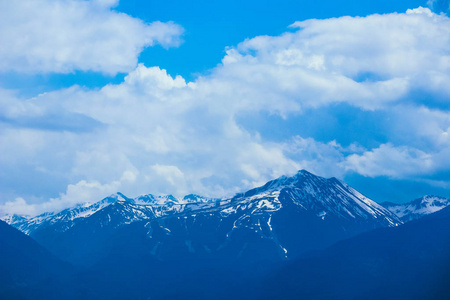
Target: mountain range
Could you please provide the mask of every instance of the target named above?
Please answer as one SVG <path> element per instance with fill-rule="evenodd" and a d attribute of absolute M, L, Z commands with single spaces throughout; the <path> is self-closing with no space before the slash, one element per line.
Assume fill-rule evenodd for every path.
<path fill-rule="evenodd" d="M 66 274 L 76 274 L 60 284 L 62 289 L 84 299 L 136 299 L 201 298 L 210 299 L 215 291 L 223 290 L 224 295 L 242 290 L 242 283 L 256 284 L 262 282 L 282 266 L 286 266 L 286 273 L 301 276 L 289 269 L 292 263 L 314 261 L 325 270 L 320 257 L 336 244 L 349 239 L 358 241 L 359 235 L 374 232 L 398 232 L 413 220 L 440 210 L 450 203 L 449 199 L 427 196 L 403 205 L 388 203 L 381 205 L 367 198 L 351 187 L 335 178 L 323 178 L 302 170 L 291 177 L 282 176 L 259 187 L 226 199 L 207 198 L 196 195 L 188 195 L 184 197 L 146 195 L 135 198 L 129 198 L 119 192 L 92 204 L 86 203 L 54 213 L 48 212 L 35 217 L 17 216 L 5 216 L 4 220 L 33 239 L 61 264 L 69 264 L 76 272 L 60 271 Z M 375 236 L 372 243 L 381 243 L 383 238 Z M 354 241 L 355 249 L 363 246 Z M 444 235 L 450 232 L 446 229 L 441 229 Z M 249 293 L 250 297 L 261 295 Z M 364 240 L 363 245 L 371 244 Z"/>
<path fill-rule="evenodd" d="M 264 185 L 228 199 L 210 199 L 192 195 L 188 195 L 181 199 L 171 196 L 159 197 L 148 195 L 132 199 L 118 193 L 93 204 L 84 204 L 56 213 L 46 213 L 33 218 L 17 217 L 6 219 L 15 227 L 28 234 L 59 257 L 75 264 L 90 264 L 104 251 L 100 248 L 116 234 L 119 228 L 136 228 L 125 225 L 138 222 L 143 233 L 151 242 L 151 250 L 157 258 L 163 259 L 176 249 L 174 255 L 179 256 L 180 251 L 186 255 L 220 256 L 231 250 L 229 257 L 247 257 L 245 261 L 261 256 L 261 259 L 280 259 L 293 258 L 306 251 L 323 248 L 337 241 L 371 229 L 389 226 L 397 226 L 402 223 L 398 217 L 386 209 L 335 178 L 326 179 L 302 170 L 292 177 L 281 177 Z"/>

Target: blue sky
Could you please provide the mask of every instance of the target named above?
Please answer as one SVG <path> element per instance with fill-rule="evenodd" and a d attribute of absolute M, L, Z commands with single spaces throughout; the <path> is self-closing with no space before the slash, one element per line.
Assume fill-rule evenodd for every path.
<path fill-rule="evenodd" d="M 0 192 L 0 213 L 33 213 L 63 208 L 76 203 L 97 200 L 118 190 L 132 197 L 143 193 L 203 194 L 209 196 L 227 196 L 261 184 L 270 179 L 304 168 L 318 175 L 342 179 L 376 201 L 405 202 L 429 193 L 450 197 L 450 26 L 448 1 L 231 1 L 224 3 L 209 1 L 185 1 L 47 0 L 25 1 L 18 3 L 0 2 Z"/>

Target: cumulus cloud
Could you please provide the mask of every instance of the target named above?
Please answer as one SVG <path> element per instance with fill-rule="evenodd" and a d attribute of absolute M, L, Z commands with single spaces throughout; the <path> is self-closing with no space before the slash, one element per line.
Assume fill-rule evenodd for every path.
<path fill-rule="evenodd" d="M 119 72 L 129 72 L 136 66 L 138 57 L 144 47 L 160 44 L 164 47 L 178 46 L 181 42 L 180 38 L 184 28 L 171 22 L 163 23 L 158 21 L 148 24 L 140 20 L 110 9 L 119 3 L 115 0 L 94 0 L 90 1 L 72 0 L 24 0 L 22 1 L 0 1 L 0 72 L 50 73 L 48 72 L 69 73 L 75 70 L 101 72 L 107 74 L 115 74 Z"/>
<path fill-rule="evenodd" d="M 377 148 L 367 151 L 360 155 L 356 154 L 353 154 L 347 157 L 345 164 L 346 169 L 353 170 L 362 175 L 367 176 L 372 176 L 387 175 L 395 178 L 404 177 L 410 175 L 416 175 L 422 173 L 428 173 L 435 168 L 431 155 L 417 149 L 412 149 L 406 146 L 396 147 L 390 144 L 384 144 Z"/>
<path fill-rule="evenodd" d="M 172 77 L 162 68 L 139 65 L 119 84 L 109 84 L 100 89 L 91 90 L 77 86 L 40 95 L 30 99 L 19 99 L 9 91 L 0 91 L 5 97 L 1 100 L 0 153 L 0 182 L 18 182 L 14 185 L 0 185 L 2 195 L 15 195 L 10 199 L 31 197 L 20 192 L 30 183 L 45 177 L 47 183 L 62 179 L 67 187 L 65 192 L 38 207 L 55 208 L 85 200 L 93 201 L 118 190 L 132 197 L 147 193 L 170 193 L 181 195 L 192 192 L 209 196 L 230 196 L 237 192 L 259 185 L 270 179 L 304 168 L 321 175 L 343 177 L 353 171 L 365 176 L 388 176 L 396 178 L 420 178 L 450 168 L 449 112 L 429 104 L 428 98 L 438 95 L 447 102 L 449 90 L 445 83 L 449 75 L 450 22 L 447 16 L 433 14 L 429 9 L 420 8 L 406 13 L 303 21 L 294 23 L 295 31 L 273 37 L 265 36 L 255 37 L 229 49 L 221 64 L 205 75 L 189 83 L 180 76 Z M 344 127 L 345 131 L 365 131 L 365 135 L 381 135 L 386 141 L 375 140 L 364 148 L 357 139 L 343 147 L 337 138 L 324 140 L 319 136 L 305 136 L 289 120 L 303 118 L 301 114 L 340 103 L 352 108 L 346 117 L 351 119 L 354 111 L 377 111 L 382 117 L 376 127 Z M 259 130 L 267 130 L 271 125 L 247 129 L 237 116 L 262 113 L 281 117 L 285 131 L 293 133 L 284 140 L 263 137 Z M 7 202 L 2 209 L 10 213 L 13 206 L 35 205 L 20 199 Z M 33 177 L 24 179 L 15 169 L 27 170 Z M 108 7 L 115 1 L 99 1 L 97 7 Z M 423 99 L 410 98 L 418 90 L 422 90 Z M 58 125 L 58 116 L 64 116 L 65 122 Z M 55 119 L 52 126 L 47 125 L 49 117 Z M 107 9 L 106 14 L 117 14 Z"/>
<path fill-rule="evenodd" d="M 418 8 L 403 14 L 371 15 L 366 17 L 345 17 L 321 20 L 308 20 L 292 24 L 291 28 L 299 28 L 295 32 L 273 37 L 269 36 L 261 36 L 244 41 L 235 48 L 228 50 L 228 55 L 223 59 L 227 72 L 234 69 L 237 74 L 239 69 L 243 75 L 240 79 L 250 81 L 244 77 L 256 77 L 259 85 L 263 83 L 282 94 L 299 95 L 302 105 L 315 107 L 333 102 L 344 101 L 365 108 L 372 109 L 394 101 L 398 101 L 414 87 L 428 91 L 435 90 L 448 96 L 448 89 L 438 83 L 433 84 L 433 77 L 448 78 L 450 68 L 448 50 L 450 39 L 450 22 L 448 17 L 434 14 L 428 8 Z"/>

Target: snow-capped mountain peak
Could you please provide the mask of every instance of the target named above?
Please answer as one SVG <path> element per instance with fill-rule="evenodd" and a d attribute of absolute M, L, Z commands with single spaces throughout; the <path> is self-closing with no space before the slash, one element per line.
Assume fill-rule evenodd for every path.
<path fill-rule="evenodd" d="M 406 222 L 418 219 L 424 216 L 438 211 L 450 205 L 450 199 L 442 197 L 430 195 L 427 195 L 407 203 L 399 204 L 390 202 L 386 202 L 382 203 L 382 205 L 398 216 L 402 221 Z"/>
<path fill-rule="evenodd" d="M 156 196 L 152 194 L 146 194 L 148 195 L 143 195 L 136 198 L 134 200 L 136 204 L 147 205 L 170 205 L 194 203 L 202 203 L 215 201 L 217 199 L 209 198 L 193 194 L 186 195 L 182 198 L 176 197 L 172 195 L 160 195 Z"/>
<path fill-rule="evenodd" d="M 288 195 L 292 202 L 306 211 L 314 212 L 315 214 L 323 219 L 333 215 L 340 218 L 355 219 L 355 218 L 384 220 L 388 226 L 394 226 L 402 224 L 398 217 L 385 208 L 334 177 L 328 178 L 317 176 L 305 170 L 300 170 L 293 177 L 282 176 L 265 184 L 264 186 L 256 188 L 244 193 L 236 195 L 234 199 L 247 198 L 260 198 L 265 195 L 273 202 L 279 202 L 278 197 L 269 196 L 277 192 L 277 195 Z"/>

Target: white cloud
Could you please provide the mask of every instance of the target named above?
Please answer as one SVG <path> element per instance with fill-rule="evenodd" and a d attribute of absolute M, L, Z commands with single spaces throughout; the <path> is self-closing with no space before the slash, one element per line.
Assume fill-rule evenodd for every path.
<path fill-rule="evenodd" d="M 93 3 L 100 6 L 109 8 L 117 6 L 119 2 L 119 0 L 93 0 Z"/>
<path fill-rule="evenodd" d="M 345 156 L 344 154 L 348 149 L 344 148 L 335 141 L 331 141 L 327 143 L 319 142 L 311 138 L 303 138 L 300 136 L 295 136 L 292 140 L 285 144 L 285 154 L 295 161 L 298 161 L 301 169 L 305 169 L 316 174 L 320 174 L 323 176 L 331 177 L 332 176 L 341 178 L 343 176 L 344 172 L 343 168 L 338 164 L 343 161 Z M 350 145 L 353 151 L 352 152 L 358 151 L 356 145 Z"/>
<path fill-rule="evenodd" d="M 346 158 L 344 165 L 347 170 L 352 170 L 362 175 L 371 177 L 383 175 L 398 178 L 405 177 L 411 175 L 424 174 L 428 174 L 436 168 L 433 156 L 420 150 L 407 147 L 406 146 L 396 147 L 390 144 L 382 144 L 380 147 L 367 151 L 360 155 L 356 154 L 353 154 Z"/>
<path fill-rule="evenodd" d="M 0 215 L 5 214 L 11 214 L 28 215 L 33 216 L 41 212 L 36 211 L 35 206 L 33 205 L 28 204 L 23 198 L 17 197 L 19 198 L 16 198 L 12 201 L 8 201 L 0 206 Z"/>
<path fill-rule="evenodd" d="M 433 70 L 448 71 L 448 66 L 436 65 L 440 58 L 447 55 L 446 49 L 450 39 L 448 35 L 450 30 L 448 17 L 434 14 L 426 8 L 411 9 L 404 14 L 371 15 L 366 17 L 345 17 L 322 20 L 309 20 L 301 22 L 295 22 L 292 27 L 301 29 L 295 33 L 280 37 L 279 43 L 300 49 L 307 55 L 321 53 L 325 55 L 327 69 L 336 71 L 347 76 L 354 76 L 363 72 L 370 72 L 391 77 L 408 76 L 418 71 L 426 71 Z M 254 49 L 260 51 L 257 44 L 255 45 L 251 40 L 241 45 L 243 50 Z"/>
<path fill-rule="evenodd" d="M 144 47 L 160 44 L 165 47 L 178 46 L 180 42 L 180 36 L 183 32 L 183 28 L 171 22 L 155 22 L 148 24 L 124 14 L 110 9 L 119 2 L 114 0 L 98 0 L 92 1 L 70 0 L 23 0 L 19 1 L 0 1 L 0 72 L 46 73 L 50 72 L 67 73 L 77 70 L 101 72 L 108 74 L 131 71 L 136 65 L 138 56 Z"/>
<path fill-rule="evenodd" d="M 51 211 L 59 211 L 77 204 L 86 203 L 92 203 L 98 201 L 104 197 L 105 195 L 112 194 L 118 191 L 121 185 L 121 181 L 115 181 L 109 184 L 102 184 L 97 181 L 88 182 L 84 180 L 82 180 L 75 184 L 69 184 L 65 193 L 60 194 L 60 196 L 56 198 L 52 198 L 47 201 L 40 203 L 29 203 L 24 199 L 19 197 L 12 201 L 8 201 L 4 204 L 0 205 L 0 213 L 5 214 L 16 214 L 29 215 L 31 216 Z"/>
<path fill-rule="evenodd" d="M 147 180 L 152 181 L 156 180 L 162 182 L 167 183 L 170 185 L 169 189 L 173 189 L 182 190 L 185 185 L 185 180 L 183 172 L 176 166 L 166 165 L 155 164 L 149 168 L 154 172 L 156 176 L 151 176 L 147 175 Z"/>
<path fill-rule="evenodd" d="M 0 129 L 0 158 L 1 178 L 17 181 L 16 186 L 3 186 L 9 194 L 27 199 L 20 191 L 43 175 L 50 186 L 53 180 L 62 178 L 68 187 L 65 193 L 36 208 L 59 207 L 84 199 L 97 199 L 119 190 L 132 197 L 147 193 L 170 193 L 181 195 L 192 192 L 215 197 L 226 196 L 259 185 L 272 178 L 304 168 L 321 175 L 342 177 L 349 172 L 357 172 L 365 176 L 418 177 L 433 174 L 450 167 L 449 112 L 432 107 L 449 98 L 443 97 L 428 107 L 429 101 L 409 98 L 418 88 L 445 97 L 450 91 L 446 82 L 450 75 L 448 52 L 450 39 L 448 18 L 420 9 L 404 14 L 375 15 L 362 18 L 345 17 L 325 20 L 311 20 L 294 24 L 302 29 L 274 37 L 262 36 L 245 41 L 236 47 L 228 49 L 222 64 L 206 75 L 188 83 L 180 76 L 174 78 L 158 67 L 139 65 L 127 75 L 122 83 L 106 85 L 101 90 L 90 90 L 76 86 L 40 95 L 28 100 L 17 99 L 13 93 L 1 90 Z M 286 122 L 284 130 L 293 134 L 283 140 L 266 138 L 257 131 L 250 131 L 237 121 L 239 115 L 266 113 L 270 116 L 278 115 L 288 121 L 294 116 L 299 118 L 304 108 L 312 110 L 337 103 L 346 103 L 363 110 L 376 110 L 385 114 L 381 126 L 370 128 L 345 128 L 349 131 L 368 130 L 367 135 L 384 135 L 389 141 L 363 148 L 357 139 L 346 148 L 334 140 L 323 140 L 298 136 L 301 130 Z M 10 179 L 16 169 L 28 171 L 35 176 L 22 178 L 18 175 Z M 17 207 L 33 205 L 16 200 Z M 117 14 L 108 10 L 104 14 Z M 346 117 L 352 119 L 351 110 Z"/>

